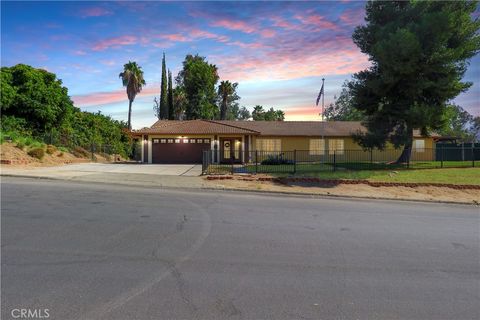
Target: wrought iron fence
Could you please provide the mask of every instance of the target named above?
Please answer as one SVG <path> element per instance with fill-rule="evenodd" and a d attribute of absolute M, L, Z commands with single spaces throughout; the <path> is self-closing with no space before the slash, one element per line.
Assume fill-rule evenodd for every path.
<path fill-rule="evenodd" d="M 405 161 L 398 161 L 403 150 L 399 149 L 371 150 L 305 150 L 283 151 L 244 151 L 237 162 L 234 158 L 222 161 L 217 151 L 204 151 L 203 156 L 202 170 L 203 174 L 242 173 L 280 173 L 303 174 L 325 171 L 354 170 L 377 170 L 433 168 L 462 167 L 475 167 L 480 159 L 480 147 L 475 147 L 459 149 L 455 147 L 451 148 L 444 146 L 440 148 L 426 148 L 410 150 L 410 157 Z"/>

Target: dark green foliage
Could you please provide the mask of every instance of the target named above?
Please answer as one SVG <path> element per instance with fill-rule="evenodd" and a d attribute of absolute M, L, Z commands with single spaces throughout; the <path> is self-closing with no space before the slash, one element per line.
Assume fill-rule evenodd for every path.
<path fill-rule="evenodd" d="M 41 140 L 53 145 L 71 148 L 78 146 L 88 147 L 92 144 L 101 145 L 108 145 L 115 152 L 125 157 L 129 155 L 130 149 L 130 138 L 124 130 L 128 125 L 112 119 L 100 113 L 81 112 L 78 108 L 74 107 L 69 97 L 67 88 L 61 86 L 61 81 L 56 79 L 54 74 L 24 65 L 18 65 L 10 68 L 2 67 L 2 86 L 0 87 L 2 99 L 2 107 L 1 127 L 2 135 L 7 134 L 18 144 L 33 146 L 42 145 Z M 38 96 L 34 89 L 39 90 L 45 97 Z M 12 96 L 11 92 L 16 92 Z"/>
<path fill-rule="evenodd" d="M 215 119 L 218 113 L 218 109 L 215 104 L 216 96 L 215 86 L 219 79 L 216 66 L 207 62 L 205 58 L 198 55 L 193 56 L 193 55 L 188 54 L 183 62 L 183 69 L 181 70 L 176 78 L 177 85 L 182 88 L 187 102 L 185 110 L 186 119 Z"/>
<path fill-rule="evenodd" d="M 220 110 L 220 120 L 226 120 L 229 111 L 236 103 L 240 98 L 236 92 L 237 86 L 238 88 L 238 83 L 232 83 L 227 80 L 221 82 L 218 88 L 218 102 Z M 238 109 L 238 104 L 236 106 Z"/>
<path fill-rule="evenodd" d="M 62 87 L 62 83 L 54 74 L 41 69 L 36 69 L 24 64 L 19 64 L 12 67 L 1 67 L 1 108 L 2 116 L 12 116 L 16 118 L 20 118 L 27 122 L 30 130 L 34 133 L 39 133 L 57 126 L 60 123 L 73 111 L 73 104 L 68 95 L 66 87 Z"/>
<path fill-rule="evenodd" d="M 424 135 L 433 130 L 439 130 L 444 124 L 444 117 L 448 101 L 470 88 L 471 83 L 461 81 L 468 65 L 468 60 L 480 50 L 480 38 L 478 34 L 480 23 L 479 19 L 471 20 L 477 5 L 474 1 L 373 1 L 366 4 L 366 25 L 357 27 L 352 37 L 361 51 L 369 56 L 372 65 L 369 69 L 355 74 L 354 79 L 348 86 L 351 90 L 353 106 L 367 116 L 364 123 L 369 133 L 356 135 L 356 140 L 366 148 L 376 147 L 384 149 L 388 140 L 397 147 L 404 146 L 404 153 L 400 156 L 399 161 L 407 161 L 410 155 L 409 150 L 412 144 L 413 129 L 418 128 Z"/>
<path fill-rule="evenodd" d="M 283 154 L 279 154 L 277 155 L 269 155 L 266 160 L 265 158 L 262 162 L 261 160 L 261 165 L 291 165 L 295 163 L 293 162 L 295 161 L 284 158 Z"/>
<path fill-rule="evenodd" d="M 280 110 L 275 110 L 274 108 L 270 108 L 267 112 L 263 108 L 263 106 L 258 105 L 253 108 L 252 117 L 254 121 L 283 121 L 285 117 L 284 111 Z"/>
<path fill-rule="evenodd" d="M 182 87 L 177 86 L 173 91 L 173 120 L 179 120 L 183 119 L 186 109 L 188 103 L 185 92 Z"/>
<path fill-rule="evenodd" d="M 234 103 L 228 108 L 227 112 L 227 116 L 226 119 L 229 120 L 247 120 L 251 118 L 251 115 L 248 109 L 244 106 L 240 107 L 238 103 Z"/>
<path fill-rule="evenodd" d="M 45 157 L 45 152 L 43 148 L 35 148 L 33 149 L 28 151 L 27 154 L 32 157 L 39 159 L 43 159 L 44 155 Z"/>
<path fill-rule="evenodd" d="M 169 120 L 173 120 L 175 119 L 174 110 L 173 91 L 172 74 L 170 70 L 168 70 L 168 118 Z"/>
<path fill-rule="evenodd" d="M 325 108 L 324 116 L 327 121 L 359 121 L 364 120 L 364 116 L 361 111 L 358 110 L 353 107 L 352 98 L 353 98 L 350 90 L 348 86 L 349 81 L 345 81 L 342 86 L 342 90 L 338 98 L 332 103 Z"/>
<path fill-rule="evenodd" d="M 160 109 L 160 115 L 159 119 L 167 119 L 169 118 L 168 93 L 168 84 L 166 67 L 165 54 L 163 54 L 162 63 L 162 67 L 161 88 L 159 105 Z"/>

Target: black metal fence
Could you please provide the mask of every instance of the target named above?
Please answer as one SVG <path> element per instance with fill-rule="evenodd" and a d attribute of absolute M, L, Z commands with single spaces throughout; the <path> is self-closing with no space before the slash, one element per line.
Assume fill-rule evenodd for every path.
<path fill-rule="evenodd" d="M 204 151 L 202 169 L 204 174 L 247 173 L 279 173 L 302 174 L 325 171 L 356 170 L 377 170 L 433 168 L 462 167 L 475 167 L 480 159 L 480 147 L 473 147 L 460 149 L 455 147 L 444 147 L 440 148 L 433 148 L 411 149 L 408 161 L 398 162 L 403 149 L 367 150 L 305 150 L 283 151 L 243 151 L 239 160 L 232 159 L 218 162 L 214 151 Z"/>

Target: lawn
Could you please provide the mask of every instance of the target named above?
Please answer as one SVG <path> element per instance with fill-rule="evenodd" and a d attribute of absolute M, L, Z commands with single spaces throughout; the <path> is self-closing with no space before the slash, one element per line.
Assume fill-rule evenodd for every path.
<path fill-rule="evenodd" d="M 306 165 L 297 165 L 297 170 L 295 175 L 293 175 L 293 165 L 271 166 L 258 165 L 258 172 L 267 173 L 278 177 L 293 176 L 301 176 L 316 177 L 326 179 L 365 179 L 373 181 L 402 182 L 420 183 L 418 182 L 433 183 L 469 184 L 480 185 L 480 167 L 472 168 L 449 168 L 444 162 L 444 168 L 432 169 L 403 169 L 391 168 L 391 170 L 348 170 L 344 168 L 339 168 L 335 171 L 325 165 L 312 164 Z M 255 166 L 244 167 L 234 168 L 234 171 L 238 173 L 255 173 Z M 231 173 L 231 166 L 215 166 L 215 173 Z"/>

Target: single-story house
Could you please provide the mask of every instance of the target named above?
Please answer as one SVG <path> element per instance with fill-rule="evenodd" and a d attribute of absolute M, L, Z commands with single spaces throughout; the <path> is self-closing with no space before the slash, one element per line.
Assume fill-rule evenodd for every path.
<path fill-rule="evenodd" d="M 353 150 L 359 151 L 355 155 L 359 161 L 361 156 L 371 159 L 372 155 L 365 153 L 360 146 L 353 141 L 352 133 L 365 130 L 360 122 L 334 121 L 330 122 L 308 121 L 239 121 L 217 120 L 159 120 L 149 128 L 145 128 L 132 132 L 141 142 L 141 161 L 145 163 L 201 163 L 204 150 L 210 150 L 213 163 L 228 163 L 232 162 L 241 163 L 250 162 L 255 151 L 264 152 L 287 152 L 298 150 L 303 152 L 312 157 L 335 154 L 340 157 L 347 151 L 355 153 Z M 414 147 L 423 160 L 432 160 L 433 155 L 427 150 L 433 150 L 434 146 L 433 137 L 422 137 L 419 131 L 415 130 L 414 135 Z M 385 155 L 373 155 L 376 159 Z"/>

